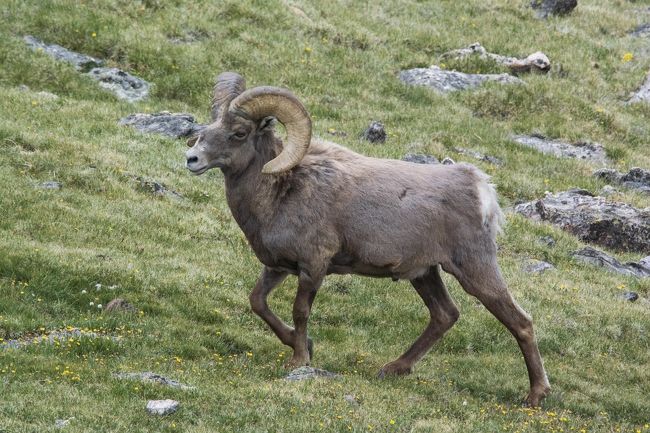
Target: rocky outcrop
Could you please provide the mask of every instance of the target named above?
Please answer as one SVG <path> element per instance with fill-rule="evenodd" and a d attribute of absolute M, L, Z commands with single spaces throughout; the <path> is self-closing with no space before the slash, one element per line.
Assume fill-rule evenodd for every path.
<path fill-rule="evenodd" d="M 103 66 L 103 61 L 99 59 L 72 51 L 56 44 L 46 44 L 38 39 L 30 35 L 27 35 L 22 38 L 26 44 L 35 51 L 39 51 L 44 52 L 58 61 L 63 61 L 70 64 L 79 71 L 86 72 L 93 68 Z"/>
<path fill-rule="evenodd" d="M 150 87 L 149 83 L 143 80 L 117 68 L 113 68 L 103 67 L 103 61 L 90 56 L 74 52 L 56 44 L 47 44 L 32 36 L 28 35 L 22 38 L 28 46 L 34 50 L 44 52 L 59 61 L 63 61 L 69 63 L 77 70 L 97 81 L 100 86 L 114 93 L 118 98 L 133 102 L 141 100 L 148 96 Z"/>
<path fill-rule="evenodd" d="M 589 192 L 582 190 L 572 190 L 555 194 L 549 194 L 542 199 L 520 204 L 515 207 L 516 212 L 537 221 L 546 221 L 575 235 L 580 239 L 584 241 L 620 251 L 632 251 L 650 253 L 650 209 L 638 209 L 624 203 L 608 201 L 601 197 L 594 197 Z"/>
<path fill-rule="evenodd" d="M 593 173 L 595 177 L 602 179 L 610 183 L 615 183 L 631 189 L 637 190 L 644 193 L 650 194 L 650 171 L 635 166 L 634 168 L 630 169 L 628 173 L 622 173 L 615 170 L 616 169 L 605 168 L 597 170 Z"/>
<path fill-rule="evenodd" d="M 539 18 L 546 18 L 552 15 L 557 16 L 565 15 L 571 12 L 577 5 L 577 0 L 532 0 L 531 7 L 536 10 Z"/>
<path fill-rule="evenodd" d="M 578 260 L 595 266 L 602 267 L 610 271 L 624 275 L 640 277 L 650 277 L 650 256 L 645 258 L 638 262 L 628 262 L 624 264 L 620 263 L 617 259 L 603 252 L 590 247 L 586 247 L 574 252 L 571 255 Z"/>
<path fill-rule="evenodd" d="M 545 73 L 549 71 L 551 67 L 550 59 L 543 53 L 538 51 L 522 59 L 514 57 L 505 56 L 488 52 L 480 43 L 476 42 L 467 47 L 448 52 L 442 55 L 440 59 L 460 59 L 475 56 L 485 59 L 490 59 L 509 68 L 512 73 L 521 73 L 533 71 Z"/>
<path fill-rule="evenodd" d="M 629 101 L 629 103 L 648 102 L 650 101 L 650 72 L 649 72 L 644 83 L 641 86 L 632 96 Z"/>
<path fill-rule="evenodd" d="M 181 138 L 191 136 L 203 130 L 206 126 L 198 123 L 192 115 L 185 113 L 172 113 L 164 112 L 150 114 L 142 113 L 135 113 L 120 119 L 119 125 L 126 126 L 131 126 L 141 132 L 146 133 L 156 133 L 175 138 Z"/>
<path fill-rule="evenodd" d="M 535 149 L 543 153 L 550 154 L 557 157 L 579 159 L 591 161 L 602 164 L 608 163 L 608 161 L 604 147 L 597 143 L 581 142 L 571 143 L 560 140 L 549 139 L 542 135 L 537 134 L 531 135 L 516 135 L 512 136 L 512 140 L 518 143 Z"/>
<path fill-rule="evenodd" d="M 524 82 L 518 78 L 508 74 L 470 74 L 454 71 L 444 70 L 434 65 L 429 68 L 418 68 L 401 71 L 398 78 L 403 82 L 409 85 L 428 87 L 440 93 L 447 93 L 457 91 L 477 88 L 487 82 L 495 82 L 503 84 L 523 84 Z"/>

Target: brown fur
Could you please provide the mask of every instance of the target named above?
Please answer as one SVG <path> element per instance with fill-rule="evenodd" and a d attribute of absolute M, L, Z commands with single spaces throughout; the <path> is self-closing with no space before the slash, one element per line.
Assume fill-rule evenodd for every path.
<path fill-rule="evenodd" d="M 267 120 L 247 119 L 226 113 L 204 131 L 188 153 L 188 168 L 199 174 L 212 167 L 221 167 L 225 177 L 227 200 L 232 213 L 264 268 L 250 299 L 253 311 L 265 320 L 281 341 L 295 349 L 289 366 L 308 365 L 314 352 L 306 330 L 311 305 L 324 278 L 328 273 L 353 274 L 410 280 L 430 312 L 430 323 L 413 345 L 399 358 L 383 367 L 379 375 L 410 373 L 414 365 L 457 319 L 459 314 L 439 275 L 439 267 L 455 276 L 466 291 L 479 299 L 513 334 L 522 350 L 528 370 L 531 388 L 526 403 L 536 407 L 550 389 L 535 340 L 531 319 L 511 297 L 497 265 L 495 237 L 502 217 L 493 188 L 487 182 L 487 176 L 470 164 L 440 165 L 421 165 L 401 161 L 370 158 L 335 144 L 314 139 L 302 161 L 291 170 L 281 175 L 263 175 L 260 168 L 279 153 L 283 144 L 274 134 Z M 298 291 L 293 311 L 294 329 L 284 323 L 267 307 L 267 295 L 289 274 L 298 275 Z M 234 137 L 234 131 L 246 131 L 246 138 Z"/>

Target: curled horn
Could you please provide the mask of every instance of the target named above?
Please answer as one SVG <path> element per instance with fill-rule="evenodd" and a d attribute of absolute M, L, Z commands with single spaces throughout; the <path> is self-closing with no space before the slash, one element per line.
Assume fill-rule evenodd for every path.
<path fill-rule="evenodd" d="M 213 96 L 211 106 L 211 112 L 212 120 L 216 121 L 219 117 L 223 115 L 228 108 L 232 100 L 245 91 L 245 79 L 237 73 L 231 72 L 222 72 L 217 78 L 213 90 Z"/>
<path fill-rule="evenodd" d="M 281 88 L 264 86 L 251 89 L 244 92 L 233 100 L 230 105 L 230 112 L 236 115 L 246 117 L 253 120 L 260 120 L 265 117 L 272 116 L 285 126 L 287 134 L 287 139 L 280 154 L 275 158 L 264 165 L 261 173 L 270 174 L 277 174 L 285 172 L 296 166 L 302 159 L 307 152 L 311 139 L 311 119 L 303 104 L 290 91 Z"/>

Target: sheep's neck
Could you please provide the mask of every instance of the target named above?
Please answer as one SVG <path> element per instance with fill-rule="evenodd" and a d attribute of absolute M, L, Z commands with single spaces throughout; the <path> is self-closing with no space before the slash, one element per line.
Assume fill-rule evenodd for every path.
<path fill-rule="evenodd" d="M 260 236 L 263 222 L 270 220 L 273 207 L 271 203 L 276 196 L 277 181 L 273 175 L 262 174 L 261 171 L 264 164 L 274 158 L 278 154 L 281 144 L 275 139 L 273 145 L 265 146 L 247 168 L 237 173 L 224 171 L 226 194 L 228 204 L 235 219 L 254 250 L 259 255 L 264 254 Z"/>

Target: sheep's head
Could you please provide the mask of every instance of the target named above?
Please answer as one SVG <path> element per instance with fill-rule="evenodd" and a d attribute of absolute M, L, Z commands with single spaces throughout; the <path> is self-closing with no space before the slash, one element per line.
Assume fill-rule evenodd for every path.
<path fill-rule="evenodd" d="M 263 166 L 262 172 L 268 174 L 279 174 L 289 170 L 299 163 L 307 151 L 311 138 L 311 121 L 308 113 L 300 101 L 288 90 L 275 87 L 257 87 L 246 91 L 244 79 L 236 73 L 227 72 L 219 75 L 214 90 L 212 105 L 212 123 L 198 135 L 188 140 L 187 167 L 192 173 L 199 175 L 214 167 L 237 170 L 248 166 L 258 153 L 257 144 L 260 137 L 271 129 L 275 119 L 285 126 L 287 133 L 287 139 L 280 154 Z"/>

